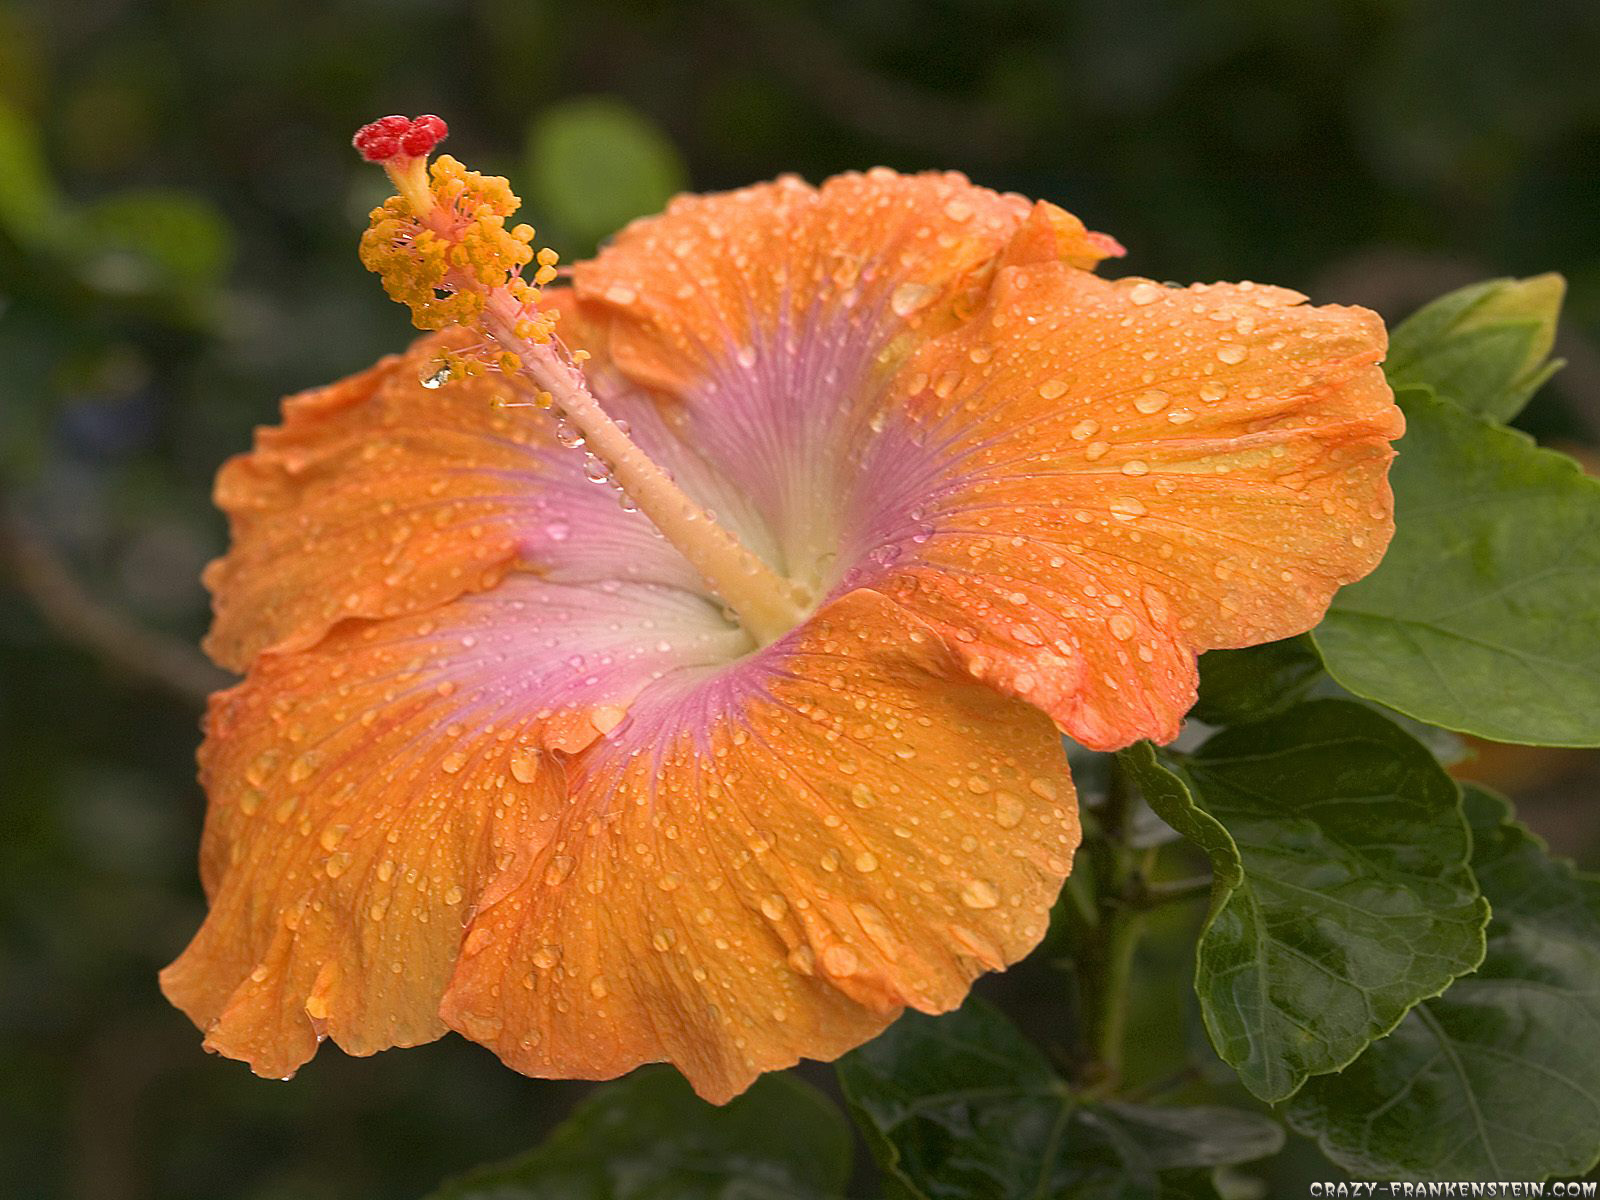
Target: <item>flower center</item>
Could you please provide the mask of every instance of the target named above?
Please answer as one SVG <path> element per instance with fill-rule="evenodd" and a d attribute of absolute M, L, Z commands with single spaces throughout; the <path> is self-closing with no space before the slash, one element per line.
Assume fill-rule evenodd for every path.
<path fill-rule="evenodd" d="M 538 308 L 539 288 L 555 277 L 555 253 L 541 249 L 531 285 L 520 272 L 535 256 L 530 246 L 535 231 L 525 224 L 506 230 L 505 221 L 519 205 L 504 179 L 477 175 L 445 155 L 428 167 L 427 156 L 447 132 L 444 121 L 430 115 L 410 120 L 396 115 L 362 127 L 353 142 L 365 159 L 383 164 L 399 193 L 373 212 L 361 246 L 362 263 L 382 277 L 387 294 L 410 307 L 418 328 L 470 327 L 485 335 L 482 345 L 446 356 L 445 372 L 472 375 L 495 369 L 532 406 L 546 409 L 575 427 L 630 501 L 682 555 L 761 646 L 777 639 L 804 619 L 816 597 L 778 573 L 691 498 L 608 415 L 588 388 L 582 369 L 583 352 L 571 353 L 554 334 L 555 314 Z"/>

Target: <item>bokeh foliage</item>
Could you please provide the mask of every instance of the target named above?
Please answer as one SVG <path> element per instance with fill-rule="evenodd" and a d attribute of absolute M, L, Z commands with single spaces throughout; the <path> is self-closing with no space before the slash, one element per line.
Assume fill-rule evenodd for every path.
<path fill-rule="evenodd" d="M 354 237 L 381 184 L 346 149 L 354 126 L 382 112 L 439 110 L 457 130 L 451 149 L 511 176 L 554 245 L 571 257 L 678 186 L 728 187 L 793 169 L 814 179 L 851 166 L 958 167 L 982 182 L 1056 200 L 1131 247 L 1125 269 L 1169 279 L 1260 278 L 1401 315 L 1457 282 L 1558 269 L 1568 278 L 1566 369 L 1517 420 L 1543 438 L 1595 443 L 1600 429 L 1600 248 L 1593 163 L 1600 160 L 1600 8 L 1583 0 L 1345 0 L 1309 6 L 1250 0 L 868 0 L 823 5 L 736 0 L 251 3 L 238 0 L 0 2 L 0 813 L 0 1178 L 16 1197 L 413 1197 L 474 1163 L 521 1153 L 567 1114 L 587 1087 L 522 1080 L 459 1040 L 362 1061 L 325 1054 L 286 1087 L 201 1055 L 194 1030 L 159 998 L 153 977 L 199 922 L 193 860 L 202 803 L 193 781 L 195 697 L 213 678 L 186 653 L 206 622 L 198 569 L 224 542 L 207 494 L 212 473 L 288 391 L 324 382 L 402 344 L 408 330 L 354 260 Z M 1131 1011 L 1130 1075 L 1153 1070 L 1178 1037 L 1205 1046 L 1192 995 L 1194 921 L 1174 914 L 1157 921 L 1140 960 L 1153 981 Z M 1068 1043 L 1050 947 L 986 990 L 1044 1046 Z M 1580 791 L 1557 796 L 1551 830 L 1582 851 L 1595 828 L 1570 815 Z M 1301 1141 L 1272 1186 L 1337 1174 Z"/>

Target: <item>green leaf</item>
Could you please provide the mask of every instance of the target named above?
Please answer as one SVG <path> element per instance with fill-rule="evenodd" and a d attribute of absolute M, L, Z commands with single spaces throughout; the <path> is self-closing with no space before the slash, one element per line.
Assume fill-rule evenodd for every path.
<path fill-rule="evenodd" d="M 1300 636 L 1245 649 L 1208 651 L 1199 658 L 1199 695 L 1191 715 L 1208 724 L 1222 726 L 1245 723 L 1279 714 L 1300 701 L 1323 676 L 1322 661 L 1309 635 Z"/>
<path fill-rule="evenodd" d="M 1437 994 L 1482 959 L 1487 908 L 1466 865 L 1469 843 L 1456 786 L 1424 747 L 1380 714 L 1358 703 L 1324 699 L 1303 704 L 1274 719 L 1217 733 L 1191 756 L 1158 762 L 1148 748 L 1124 755 L 1152 808 L 1211 854 L 1215 878 L 1211 912 L 1197 951 L 1196 989 L 1212 1044 L 1254 1094 L 1273 1103 L 1292 1095 L 1308 1076 L 1339 1069 L 1392 1027 L 1421 999 Z"/>
<path fill-rule="evenodd" d="M 52 214 L 60 210 L 61 202 L 46 164 L 35 127 L 19 112 L 4 100 L 0 100 L 0 228 L 11 233 L 18 241 L 31 242 L 43 236 L 48 230 Z"/>
<path fill-rule="evenodd" d="M 439 1188 L 427 1200 L 820 1200 L 839 1196 L 850 1171 L 851 1151 L 849 1129 L 838 1110 L 816 1090 L 786 1075 L 766 1075 L 744 1094 L 720 1109 L 698 1099 L 676 1071 L 652 1066 L 598 1090 L 536 1150 L 504 1163 L 480 1168 Z"/>
<path fill-rule="evenodd" d="M 977 1197 L 1149 1198 L 1206 1194 L 1194 1186 L 1194 1171 L 1270 1156 L 1282 1145 L 1282 1132 L 1275 1122 L 1252 1113 L 1217 1107 L 1156 1107 L 1086 1099 L 1075 1094 L 1001 1013 L 971 998 L 959 1011 L 938 1017 L 909 1012 L 879 1038 L 845 1057 L 837 1069 L 848 1103 L 880 1166 L 895 1186 L 890 1195 L 917 1200 L 970 1200 Z"/>
<path fill-rule="evenodd" d="M 1588 479 L 1570 458 L 1537 448 L 1521 433 L 1497 427 L 1416 390 L 1402 396 L 1408 424 L 1391 477 L 1397 500 L 1396 536 L 1380 566 L 1368 577 L 1341 590 L 1314 637 L 1329 672 L 1346 688 L 1427 723 L 1499 741 L 1564 746 L 1600 746 L 1600 480 Z"/>
<path fill-rule="evenodd" d="M 1447 294 L 1419 310 L 1393 331 L 1385 372 L 1395 389 L 1423 385 L 1470 411 L 1501 422 L 1510 420 L 1562 363 L 1549 361 L 1566 284 L 1561 275 L 1550 273 L 1522 280 L 1498 279 L 1472 285 Z"/>
<path fill-rule="evenodd" d="M 102 291 L 138 295 L 160 292 L 195 292 L 217 285 L 230 257 L 230 237 L 225 221 L 212 205 L 187 193 L 166 189 L 136 189 L 118 193 L 80 211 L 66 224 L 63 242 L 77 258 L 88 281 Z"/>
<path fill-rule="evenodd" d="M 576 99 L 545 109 L 529 131 L 526 154 L 535 212 L 543 220 L 550 221 L 577 244 L 570 248 L 584 252 L 635 218 L 661 211 L 667 200 L 686 186 L 686 170 L 673 144 L 653 123 L 622 101 L 602 97 Z"/>
<path fill-rule="evenodd" d="M 1493 910 L 1486 959 L 1477 972 L 1415 1009 L 1391 1035 L 1376 1043 L 1340 1075 L 1312 1081 L 1295 1100 L 1288 1116 L 1299 1131 L 1317 1137 L 1328 1156 L 1354 1173 L 1404 1179 L 1530 1179 L 1586 1173 L 1600 1162 L 1600 877 L 1578 873 L 1567 863 L 1549 858 L 1538 840 L 1513 819 L 1506 801 L 1482 788 L 1468 785 L 1465 805 L 1476 837 L 1472 863 Z"/>

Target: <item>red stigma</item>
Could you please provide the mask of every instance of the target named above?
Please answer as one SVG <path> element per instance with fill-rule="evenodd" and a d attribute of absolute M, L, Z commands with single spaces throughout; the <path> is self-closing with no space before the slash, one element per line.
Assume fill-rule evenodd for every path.
<path fill-rule="evenodd" d="M 395 159 L 427 156 L 448 134 L 448 126 L 439 116 L 428 114 L 413 119 L 398 115 L 386 116 L 361 127 L 354 136 L 352 144 L 366 161 L 380 163 Z"/>

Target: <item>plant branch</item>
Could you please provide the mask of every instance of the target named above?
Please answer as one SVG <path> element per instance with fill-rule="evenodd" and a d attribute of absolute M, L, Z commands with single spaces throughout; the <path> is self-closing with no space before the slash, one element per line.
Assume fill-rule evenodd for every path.
<path fill-rule="evenodd" d="M 129 616 L 91 596 L 47 541 L 37 536 L 0 498 L 0 562 L 8 567 L 4 577 L 32 602 L 44 620 L 62 639 L 85 650 L 124 675 L 154 686 L 193 707 L 203 707 L 209 694 L 232 683 L 231 677 L 213 666 L 186 643 L 140 625 Z"/>

